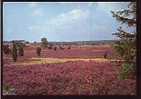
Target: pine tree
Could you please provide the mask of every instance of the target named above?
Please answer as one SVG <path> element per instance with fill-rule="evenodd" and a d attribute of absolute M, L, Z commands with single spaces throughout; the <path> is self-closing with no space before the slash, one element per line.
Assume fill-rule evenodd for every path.
<path fill-rule="evenodd" d="M 39 57 L 41 54 L 41 48 L 39 47 L 37 47 L 36 52 Z"/>
<path fill-rule="evenodd" d="M 10 50 L 9 45 L 3 45 L 3 48 L 4 54 L 8 55 L 9 53 L 10 55 Z"/>
<path fill-rule="evenodd" d="M 119 32 L 112 34 L 115 35 L 120 39 L 116 42 L 115 46 L 114 46 L 119 55 L 125 60 L 125 62 L 122 66 L 122 73 L 120 74 L 125 75 L 127 76 L 131 70 L 135 70 L 136 64 L 136 31 L 132 33 L 130 32 L 125 31 L 121 26 L 116 30 Z M 112 11 L 113 17 L 115 17 L 120 23 L 121 21 L 121 25 L 123 24 L 128 26 L 128 28 L 136 28 L 136 2 L 131 2 L 130 4 L 129 2 L 128 8 L 124 10 L 120 11 Z M 125 76 L 124 78 L 126 78 Z"/>
<path fill-rule="evenodd" d="M 20 44 L 18 49 L 19 51 L 19 56 L 24 56 L 24 51 L 22 43 L 21 46 Z"/>
<path fill-rule="evenodd" d="M 17 60 L 17 47 L 15 42 L 13 40 L 13 48 L 12 53 L 13 61 L 16 62 Z"/>

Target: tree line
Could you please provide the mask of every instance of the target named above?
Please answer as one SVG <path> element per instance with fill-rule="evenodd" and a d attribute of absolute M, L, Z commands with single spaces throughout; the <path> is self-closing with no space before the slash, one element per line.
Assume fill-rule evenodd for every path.
<path fill-rule="evenodd" d="M 19 57 L 24 56 L 24 50 L 25 44 L 14 41 L 12 41 L 12 48 L 11 50 L 9 45 L 3 45 L 3 50 L 4 54 L 8 55 L 11 54 L 14 62 L 16 62 L 18 57 L 19 55 Z M 54 49 L 56 52 L 57 48 L 56 46 L 54 47 L 51 46 L 53 45 L 48 46 L 48 44 L 47 38 L 43 37 L 45 38 L 41 38 L 41 47 L 37 47 L 36 50 L 36 52 L 37 56 L 41 56 L 42 47 L 43 48 L 47 48 L 48 47 L 48 49 Z M 60 46 L 58 47 L 62 50 L 64 50 L 64 48 Z M 69 49 L 71 49 L 70 45 L 68 48 Z"/>

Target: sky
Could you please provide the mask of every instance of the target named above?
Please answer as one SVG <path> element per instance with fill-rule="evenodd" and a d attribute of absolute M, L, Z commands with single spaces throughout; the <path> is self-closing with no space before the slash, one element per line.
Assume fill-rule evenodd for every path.
<path fill-rule="evenodd" d="M 70 3 L 60 2 L 29 2 L 20 3 L 16 2 L 11 3 L 9 2 L 4 2 L 3 9 L 3 40 L 6 41 L 17 40 L 36 41 L 40 41 L 42 37 L 46 37 L 48 41 L 87 41 L 94 40 L 92 41 L 99 40 L 110 40 L 117 39 L 111 34 L 117 32 L 117 28 L 118 28 L 120 24 L 116 19 L 112 17 L 111 11 L 115 11 L 124 9 L 128 7 L 129 2 L 79 2 L 75 3 L 71 2 Z"/>

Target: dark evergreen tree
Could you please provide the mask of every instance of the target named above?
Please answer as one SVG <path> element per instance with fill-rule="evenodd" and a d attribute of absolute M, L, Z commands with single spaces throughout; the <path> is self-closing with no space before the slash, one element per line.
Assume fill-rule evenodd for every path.
<path fill-rule="evenodd" d="M 54 48 L 55 52 L 57 49 L 56 45 Z"/>
<path fill-rule="evenodd" d="M 36 52 L 39 57 L 41 54 L 41 48 L 39 47 L 37 47 Z"/>
<path fill-rule="evenodd" d="M 13 61 L 16 62 L 17 60 L 17 47 L 15 42 L 13 40 L 13 46 L 12 53 Z"/>
<path fill-rule="evenodd" d="M 19 51 L 19 56 L 24 56 L 24 50 L 22 45 L 20 45 L 18 49 L 19 50 L 18 53 Z"/>
<path fill-rule="evenodd" d="M 130 29 L 131 27 L 135 29 L 135 31 L 134 32 L 124 31 L 126 30 L 121 27 L 121 26 L 118 28 L 118 32 L 113 34 L 114 35 L 116 35 L 119 39 L 116 43 L 114 47 L 115 47 L 116 50 L 120 56 L 121 57 L 125 60 L 125 62 L 122 66 L 122 67 L 121 73 L 123 77 L 121 78 L 126 78 L 128 75 L 130 71 L 135 70 L 136 64 L 136 2 L 131 2 L 130 4 L 129 2 L 128 8 L 124 10 L 120 11 L 112 11 L 113 17 L 115 17 L 120 23 L 121 21 L 121 25 L 123 24 L 128 26 L 127 27 Z"/>
<path fill-rule="evenodd" d="M 4 54 L 8 55 L 9 53 L 10 55 L 10 50 L 9 45 L 3 45 L 3 50 Z"/>

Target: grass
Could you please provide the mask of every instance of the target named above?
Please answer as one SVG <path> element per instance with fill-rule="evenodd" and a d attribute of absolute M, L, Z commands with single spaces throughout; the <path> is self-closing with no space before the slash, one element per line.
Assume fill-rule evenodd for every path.
<path fill-rule="evenodd" d="M 5 85 L 3 85 L 3 95 L 15 95 L 15 94 L 14 90 L 16 89 L 9 87 L 11 86 Z"/>
<path fill-rule="evenodd" d="M 103 58 L 31 58 L 27 61 L 14 63 L 14 65 L 26 65 L 41 64 L 58 64 L 68 62 L 85 61 L 86 62 L 92 61 L 101 62 L 116 61 L 112 59 L 111 60 Z"/>

